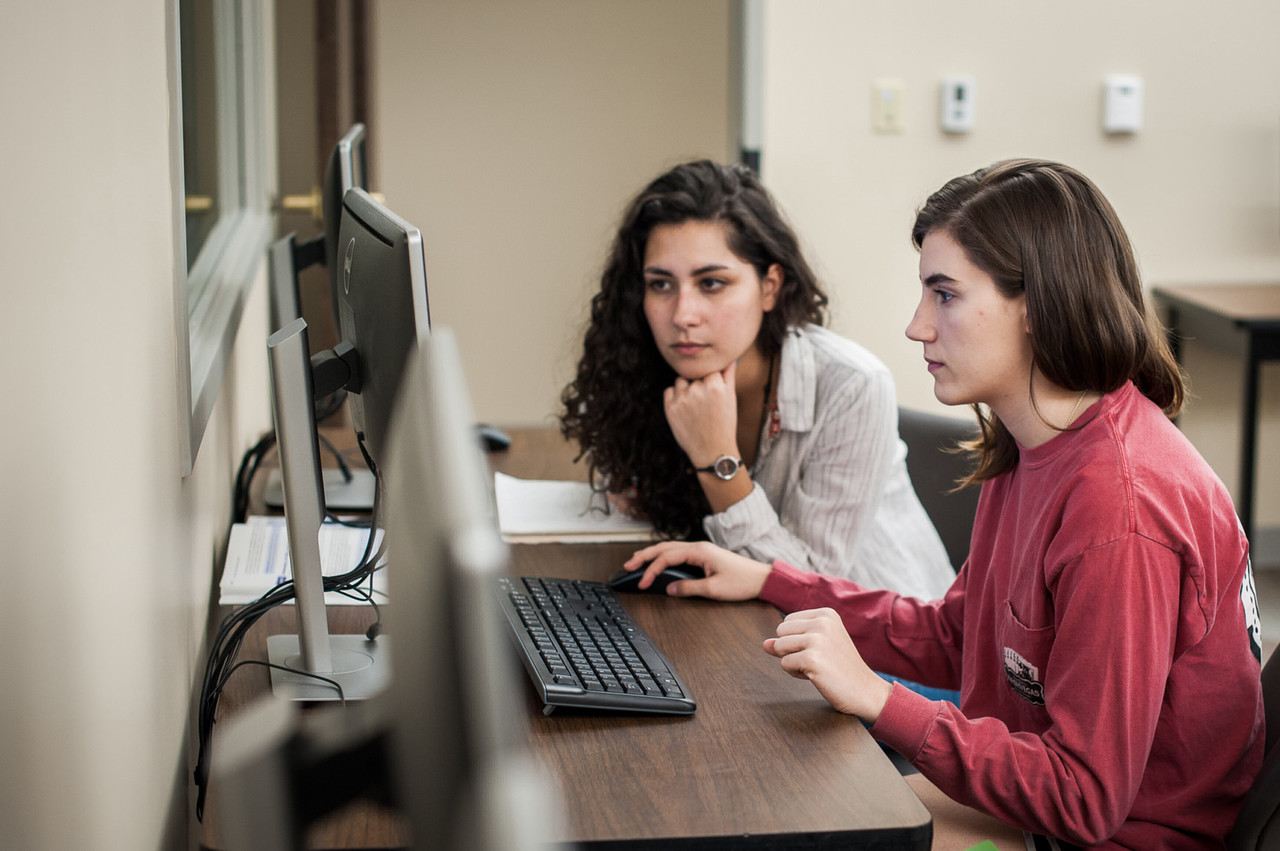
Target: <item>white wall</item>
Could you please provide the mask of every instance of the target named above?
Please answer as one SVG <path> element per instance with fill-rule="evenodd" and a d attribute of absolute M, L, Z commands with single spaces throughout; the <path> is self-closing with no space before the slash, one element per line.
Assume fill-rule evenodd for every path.
<path fill-rule="evenodd" d="M 194 685 L 203 665 L 204 633 L 214 566 L 219 563 L 229 518 L 231 477 L 247 438 L 266 424 L 265 363 L 259 346 L 236 354 L 191 477 L 179 477 L 175 358 L 164 4 L 145 0 L 109 3 L 63 2 L 8 4 L 0 22 L 0 160 L 7 164 L 0 225 L 7 376 L 0 440 L 4 461 L 2 562 L 4 585 L 0 637 L 0 847 L 31 849 L 139 849 L 188 847 L 189 723 Z M 265 323 L 251 318 L 240 339 L 265 339 Z M 249 308 L 251 317 L 265 316 L 260 285 Z"/>
<path fill-rule="evenodd" d="M 825 0 L 766 0 L 766 79 L 763 177 L 789 211 L 835 297 L 833 327 L 867 345 L 889 364 L 904 405 L 937 408 L 918 347 L 902 335 L 919 294 L 917 259 L 908 239 L 914 210 L 946 180 L 1004 157 L 1033 156 L 1062 160 L 1086 172 L 1109 197 L 1129 231 L 1148 283 L 1280 281 L 1280 6 L 1269 0 L 1147 3 L 1088 0 L 1064 4 L 969 0 L 963 3 L 873 4 Z M 1192 345 L 1187 354 L 1194 398 L 1181 424 L 1233 492 L 1236 486 L 1240 364 Z M 1101 132 L 1101 83 L 1108 73 L 1133 73 L 1145 79 L 1145 128 L 1134 137 L 1110 137 Z M 1258 517 L 1262 526 L 1280 524 L 1280 481 L 1274 476 L 1280 432 L 1280 371 L 1266 369 Z M 938 89 L 944 74 L 966 73 L 976 77 L 977 126 L 969 136 L 948 136 L 938 128 Z M 896 78 L 906 82 L 905 132 L 878 136 L 870 127 L 872 83 L 879 78 Z"/>

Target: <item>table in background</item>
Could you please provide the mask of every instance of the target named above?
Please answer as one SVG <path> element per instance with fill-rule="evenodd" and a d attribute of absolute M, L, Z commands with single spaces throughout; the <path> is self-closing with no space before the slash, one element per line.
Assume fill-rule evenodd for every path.
<path fill-rule="evenodd" d="M 1239 485 L 1237 499 L 1237 511 L 1247 538 L 1253 543 L 1260 365 L 1263 361 L 1280 360 L 1280 284 L 1240 284 L 1236 285 L 1171 285 L 1152 288 L 1153 297 L 1165 310 L 1171 346 L 1180 364 L 1182 341 L 1190 340 L 1241 358 L 1244 369 L 1242 397 Z"/>
<path fill-rule="evenodd" d="M 560 840 L 642 848 L 694 847 L 930 848 L 931 816 L 859 721 L 833 711 L 810 684 L 788 677 L 760 646 L 781 619 L 776 609 L 759 601 L 731 604 L 634 594 L 625 599 L 628 610 L 675 664 L 699 705 L 691 717 L 611 714 L 561 710 L 547 717 L 531 688 L 522 683 L 529 752 L 557 783 L 566 818 Z M 511 573 L 603 580 L 631 553 L 633 544 L 513 545 Z M 522 477 L 582 479 L 570 447 L 551 429 L 514 430 L 511 451 L 492 455 L 493 468 Z M 360 802 L 317 828 L 312 842 L 322 847 L 385 847 L 405 844 L 407 835 L 403 818 Z M 253 665 L 236 674 L 222 698 L 222 716 L 269 690 L 269 674 Z M 267 634 L 294 631 L 292 611 L 275 609 L 252 630 L 241 658 L 264 658 Z M 345 606 L 327 610 L 333 632 L 363 632 L 373 616 L 365 607 Z M 210 791 L 205 842 L 215 848 L 216 790 Z"/>

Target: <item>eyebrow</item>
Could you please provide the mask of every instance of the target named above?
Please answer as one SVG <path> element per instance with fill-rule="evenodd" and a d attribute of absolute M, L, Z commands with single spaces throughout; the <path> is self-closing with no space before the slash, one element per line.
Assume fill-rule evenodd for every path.
<path fill-rule="evenodd" d="M 939 272 L 930 275 L 923 279 L 922 283 L 927 286 L 935 286 L 939 284 L 951 283 L 955 283 L 955 279 L 943 273 Z"/>
<path fill-rule="evenodd" d="M 726 271 L 730 268 L 727 265 L 713 264 L 694 269 L 692 273 L 695 276 L 718 271 Z M 664 275 L 674 278 L 674 274 L 667 270 L 660 267 L 653 266 L 643 269 L 646 274 Z"/>

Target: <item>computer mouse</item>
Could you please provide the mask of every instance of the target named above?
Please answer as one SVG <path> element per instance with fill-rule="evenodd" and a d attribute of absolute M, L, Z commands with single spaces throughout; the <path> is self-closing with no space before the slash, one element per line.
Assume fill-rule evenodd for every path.
<path fill-rule="evenodd" d="M 654 580 L 648 588 L 640 589 L 638 583 L 650 563 L 646 563 L 640 567 L 632 570 L 621 568 L 610 577 L 606 584 L 610 588 L 616 591 L 625 592 L 665 593 L 667 586 L 673 582 L 688 579 L 700 579 L 705 577 L 705 573 L 700 567 L 686 564 L 672 565 L 665 568 Z"/>
<path fill-rule="evenodd" d="M 479 423 L 476 428 L 482 444 L 485 450 L 490 452 L 507 450 L 510 446 L 511 440 L 510 436 L 494 426 Z"/>

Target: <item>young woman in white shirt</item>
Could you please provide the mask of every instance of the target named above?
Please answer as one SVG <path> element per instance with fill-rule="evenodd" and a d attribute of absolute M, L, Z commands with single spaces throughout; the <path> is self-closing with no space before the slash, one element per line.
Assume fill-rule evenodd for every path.
<path fill-rule="evenodd" d="M 943 593 L 955 574 L 940 540 L 912 488 L 899 435 L 894 385 L 886 367 L 866 349 L 825 329 L 827 298 L 800 250 L 797 238 L 754 173 L 744 167 L 702 161 L 680 164 L 647 185 L 626 208 L 591 308 L 576 377 L 563 393 L 562 432 L 579 443 L 597 483 L 621 509 L 650 520 L 663 538 L 703 539 L 758 560 L 782 558 L 807 570 L 853 578 L 867 585 L 931 599 Z"/>

